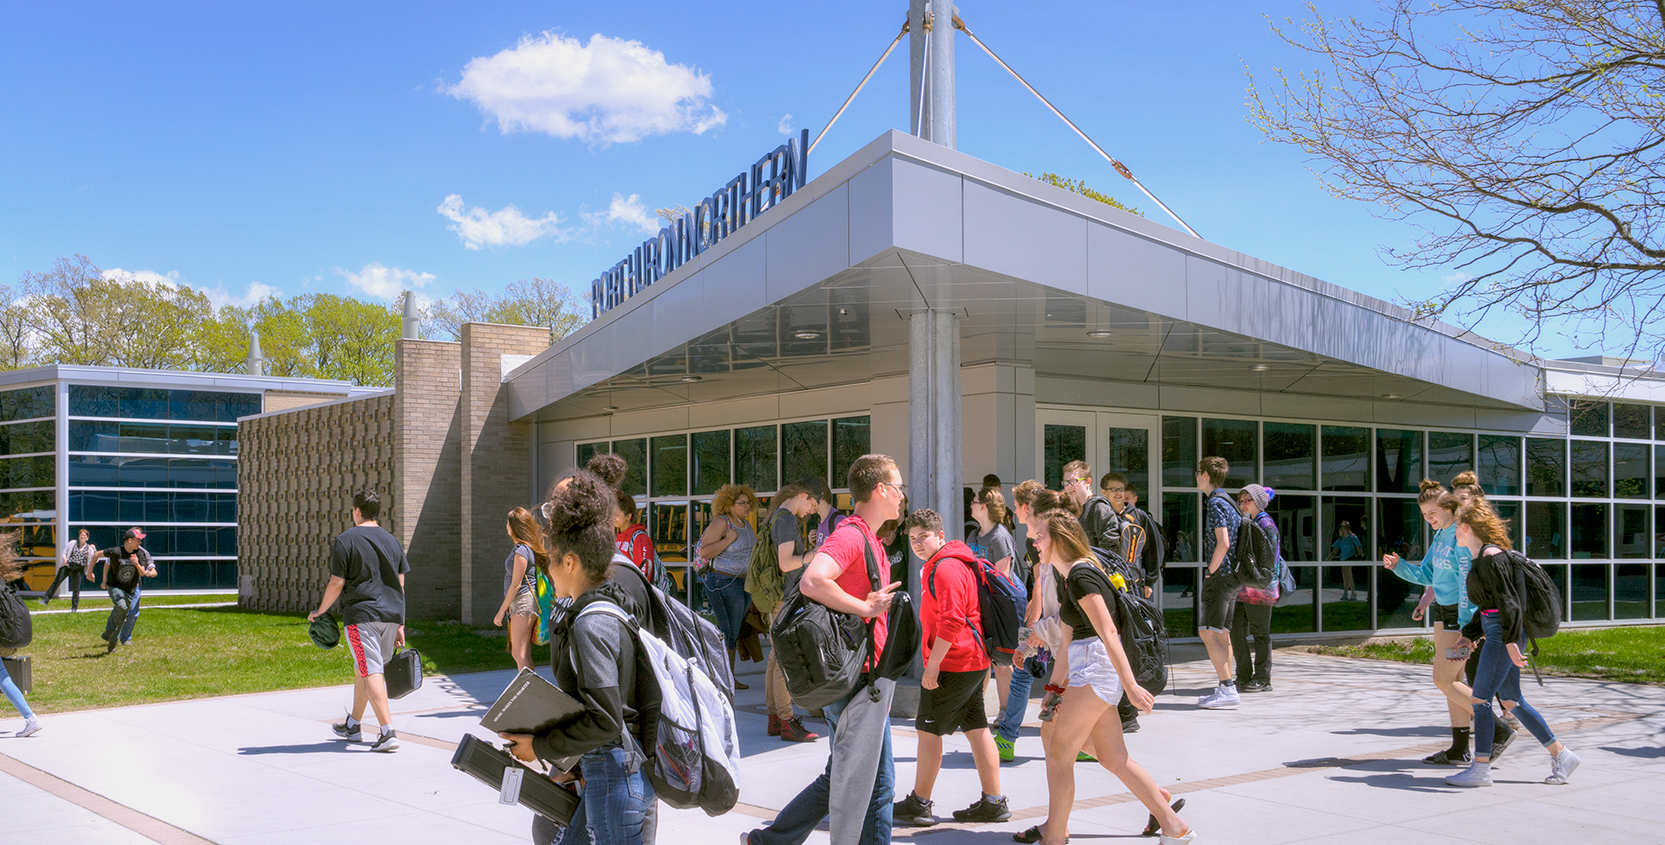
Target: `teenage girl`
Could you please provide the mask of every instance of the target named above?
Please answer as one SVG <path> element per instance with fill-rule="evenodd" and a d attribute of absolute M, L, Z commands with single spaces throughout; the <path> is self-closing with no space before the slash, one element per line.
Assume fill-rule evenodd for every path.
<path fill-rule="evenodd" d="M 538 617 L 535 566 L 541 569 L 547 568 L 547 556 L 543 551 L 537 525 L 529 510 L 517 507 L 508 513 L 506 529 L 513 545 L 511 553 L 505 561 L 505 590 L 503 600 L 494 618 L 494 625 L 502 627 L 507 616 L 510 651 L 519 669 L 532 668 L 531 648 Z"/>
<path fill-rule="evenodd" d="M 13 735 L 19 737 L 26 737 L 40 731 L 40 724 L 21 691 L 12 680 L 2 661 L 0 663 L 0 692 L 25 720 L 25 726 Z M 16 549 L 20 532 L 12 531 L 0 536 L 0 590 L 15 590 L 14 581 L 23 577 L 24 567 L 17 557 Z"/>
<path fill-rule="evenodd" d="M 582 713 L 543 734 L 502 734 L 515 757 L 528 763 L 536 759 L 551 761 L 580 756 L 572 775 L 582 778 L 581 801 L 558 842 L 564 845 L 642 845 L 644 820 L 656 796 L 644 770 L 644 756 L 637 737 L 636 642 L 628 623 L 609 612 L 582 613 L 591 603 L 619 604 L 623 594 L 606 580 L 616 547 L 613 520 L 616 505 L 612 489 L 588 471 L 575 474 L 570 482 L 559 488 L 550 503 L 545 570 L 559 597 L 573 600 L 570 612 L 551 635 L 551 663 L 555 684 L 583 705 Z"/>
<path fill-rule="evenodd" d="M 967 544 L 977 557 L 990 561 L 1001 575 L 1013 584 L 1021 585 L 1021 580 L 1016 573 L 1017 548 L 1014 539 L 1005 524 L 1009 517 L 1003 494 L 999 487 L 983 487 L 976 495 L 971 506 L 971 514 L 978 527 L 977 534 L 968 538 Z M 1014 665 L 994 665 L 992 675 L 997 688 L 999 711 L 1004 721 L 1011 700 L 1019 701 L 1018 708 L 1026 707 L 1032 679 L 1025 670 L 1021 676 L 1014 672 Z"/>
<path fill-rule="evenodd" d="M 711 567 L 702 577 L 706 595 L 728 648 L 731 670 L 735 663 L 736 647 L 751 600 L 745 590 L 745 581 L 756 536 L 748 520 L 757 499 L 754 491 L 746 485 L 726 484 L 717 491 L 712 502 L 712 519 L 701 537 L 701 554 L 712 562 Z M 750 688 L 739 681 L 736 671 L 734 689 L 741 690 Z"/>
<path fill-rule="evenodd" d="M 1068 841 L 1068 819 L 1075 800 L 1074 756 L 1091 736 L 1101 764 L 1120 779 L 1157 820 L 1162 845 L 1187 845 L 1195 840 L 1195 833 L 1167 802 L 1172 798 L 1128 753 L 1115 705 L 1125 691 L 1137 709 L 1150 714 L 1155 698 L 1137 684 L 1129 661 L 1121 646 L 1108 603 L 1115 588 L 1093 561 L 1086 534 L 1074 516 L 1062 509 L 1039 514 L 1035 520 L 1035 540 L 1043 564 L 1052 570 L 1056 580 L 1065 648 L 1054 662 L 1049 692 L 1065 689 L 1052 719 L 1053 733 L 1046 762 L 1050 810 L 1045 822 L 1013 836 L 1018 842 L 1063 845 Z"/>
<path fill-rule="evenodd" d="M 1512 712 L 1513 704 L 1498 701 L 1503 710 L 1502 721 L 1504 725 L 1500 726 L 1498 738 L 1494 740 L 1492 759 L 1494 764 L 1516 737 L 1520 724 Z M 1457 498 L 1461 505 L 1474 500 L 1486 500 L 1485 494 L 1474 471 L 1465 471 L 1452 478 L 1451 491 Z M 1471 652 L 1464 666 L 1464 677 L 1469 686 L 1473 686 L 1480 659 L 1480 651 L 1476 649 Z"/>

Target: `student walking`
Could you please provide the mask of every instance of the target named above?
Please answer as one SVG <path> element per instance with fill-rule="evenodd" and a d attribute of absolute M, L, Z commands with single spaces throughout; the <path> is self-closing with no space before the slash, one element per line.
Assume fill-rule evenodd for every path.
<path fill-rule="evenodd" d="M 757 496 L 749 486 L 727 483 L 716 492 L 712 505 L 713 518 L 701 537 L 701 554 L 711 562 L 711 567 L 701 578 L 719 629 L 725 638 L 732 671 L 735 663 L 737 643 L 751 600 L 745 589 L 752 551 L 756 541 L 755 533 L 748 521 Z M 734 687 L 739 691 L 750 687 L 739 681 L 736 670 Z"/>
<path fill-rule="evenodd" d="M 52 599 L 56 598 L 59 586 L 67 581 L 70 585 L 72 600 L 72 612 L 78 610 L 83 579 L 90 580 L 94 553 L 98 550 L 90 543 L 88 530 L 83 528 L 79 530 L 77 539 L 66 548 L 60 556 L 56 576 L 39 601 L 42 606 L 47 606 Z"/>
<path fill-rule="evenodd" d="M 119 645 L 129 645 L 136 623 L 142 578 L 156 577 L 157 571 L 149 553 L 141 544 L 146 535 L 141 529 L 134 527 L 124 532 L 122 544 L 98 552 L 95 560 L 105 561 L 99 588 L 108 590 L 112 604 L 104 632 L 100 637 L 107 643 L 107 652 L 112 651 Z"/>
<path fill-rule="evenodd" d="M 656 567 L 657 558 L 656 549 L 650 534 L 640 520 L 640 513 L 633 496 L 621 490 L 614 490 L 616 507 L 614 523 L 618 551 L 631 561 L 650 583 L 658 583 L 659 573 Z"/>
<path fill-rule="evenodd" d="M 823 707 L 833 730 L 827 768 L 782 809 L 770 826 L 741 834 L 741 845 L 801 845 L 830 812 L 832 842 L 883 845 L 891 841 L 895 776 L 889 715 L 893 683 L 882 679 L 859 685 L 846 699 Z M 907 491 L 896 463 L 890 456 L 872 454 L 856 459 L 848 473 L 854 511 L 813 556 L 803 570 L 800 593 L 834 611 L 871 620 L 873 649 L 863 668 L 870 672 L 879 665 L 888 635 L 887 614 L 897 581 L 876 590 L 869 577 L 867 559 L 884 559 L 883 550 L 871 526 L 898 519 Z M 860 702 L 864 728 L 840 730 L 840 721 Z"/>
<path fill-rule="evenodd" d="M 16 596 L 17 581 L 23 577 L 24 567 L 17 555 L 18 532 L 14 531 L 0 536 L 0 590 L 12 592 L 11 600 L 0 604 L 0 614 L 13 613 L 28 613 L 21 599 Z M 14 733 L 14 737 L 28 737 L 38 732 L 41 726 L 20 688 L 16 685 L 4 665 L 4 661 L 0 661 L 0 692 L 25 721 L 24 727 Z"/>
<path fill-rule="evenodd" d="M 1177 815 L 1182 803 L 1167 804 L 1173 796 L 1158 786 L 1144 768 L 1129 757 L 1114 705 L 1125 691 L 1139 710 L 1149 714 L 1154 706 L 1154 696 L 1139 686 L 1117 634 L 1110 609 L 1115 589 L 1093 560 L 1085 532 L 1071 514 L 1056 510 L 1038 515 L 1035 536 L 1043 564 L 1052 568 L 1057 578 L 1066 649 L 1055 662 L 1048 691 L 1061 696 L 1051 720 L 1054 730 L 1046 761 L 1049 801 L 1046 822 L 1013 836 L 1017 842 L 1065 845 L 1069 838 L 1068 822 L 1075 799 L 1074 755 L 1091 736 L 1100 764 L 1116 776 L 1147 809 L 1164 845 L 1182 845 L 1195 841 L 1195 832 Z"/>
<path fill-rule="evenodd" d="M 806 546 L 799 522 L 816 508 L 816 500 L 807 488 L 789 483 L 773 496 L 774 506 L 768 519 L 772 548 L 754 551 L 754 557 L 759 554 L 770 556 L 769 564 L 775 567 L 782 577 L 758 579 L 769 586 L 753 585 L 753 601 L 771 625 L 783 605 L 782 598 L 787 585 L 798 581 L 805 561 Z M 787 742 L 809 742 L 818 739 L 819 735 L 807 730 L 797 714 L 774 648 L 771 647 L 765 666 L 765 705 L 768 712 L 768 736 L 777 736 Z"/>
<path fill-rule="evenodd" d="M 1229 464 L 1223 457 L 1211 456 L 1199 461 L 1195 474 L 1196 484 L 1206 497 L 1202 552 L 1206 566 L 1200 591 L 1201 614 L 1197 628 L 1219 679 L 1216 691 L 1198 699 L 1198 706 L 1205 709 L 1215 709 L 1239 705 L 1240 697 L 1233 671 L 1233 655 L 1230 629 L 1235 610 L 1236 597 L 1241 583 L 1233 569 L 1232 555 L 1242 517 L 1234 502 L 1221 489 L 1229 470 Z"/>
<path fill-rule="evenodd" d="M 1084 461 L 1072 461 L 1063 468 L 1064 486 L 1063 493 L 1073 501 L 1079 514 L 1079 520 L 1091 546 L 1118 554 L 1122 553 L 1120 530 L 1121 520 L 1117 517 L 1110 501 L 1095 490 L 1091 466 Z"/>
<path fill-rule="evenodd" d="M 1472 693 L 1475 733 L 1474 761 L 1462 772 L 1446 777 L 1446 783 L 1460 787 L 1491 787 L 1492 738 L 1496 717 L 1490 704 L 1494 696 L 1513 704 L 1516 718 L 1551 753 L 1551 773 L 1543 782 L 1556 785 L 1565 784 L 1582 761 L 1559 741 L 1539 713 L 1523 698 L 1520 670 L 1528 664 L 1523 653 L 1526 643 L 1523 621 L 1531 596 L 1521 593 L 1516 563 L 1508 554 L 1512 547 L 1507 528 L 1485 499 L 1473 499 L 1456 510 L 1456 540 L 1474 557 L 1467 579 L 1467 593 L 1477 612 L 1465 626 L 1456 652 L 1444 658 L 1457 664 L 1464 660 L 1463 651 L 1481 642 L 1481 657 Z"/>
<path fill-rule="evenodd" d="M 1275 577 L 1267 590 L 1243 585 L 1237 593 L 1231 629 L 1232 650 L 1235 657 L 1237 685 L 1240 691 L 1250 693 L 1271 691 L 1270 665 L 1272 652 L 1271 635 L 1271 621 L 1274 607 L 1280 598 L 1280 580 L 1284 570 L 1279 533 L 1275 521 L 1264 509 L 1274 496 L 1276 491 L 1258 484 L 1248 484 L 1237 495 L 1238 507 L 1244 518 L 1254 521 L 1267 536 L 1275 557 Z M 1252 652 L 1249 641 L 1251 636 L 1253 640 Z"/>
<path fill-rule="evenodd" d="M 509 512 L 506 530 L 514 546 L 505 561 L 504 598 L 494 618 L 494 625 L 501 627 L 507 622 L 511 654 L 514 658 L 518 669 L 532 669 L 531 647 L 537 623 L 536 571 L 545 568 L 544 554 L 537 524 L 529 511 L 517 506 Z"/>
<path fill-rule="evenodd" d="M 572 601 L 571 609 L 551 633 L 550 656 L 555 684 L 583 705 L 581 713 L 543 734 L 502 734 L 516 759 L 553 761 L 578 756 L 577 768 L 557 779 L 581 782 L 579 805 L 558 841 L 564 845 L 643 845 L 645 823 L 657 796 L 645 770 L 639 717 L 650 691 L 637 688 L 637 643 L 630 624 L 612 612 L 583 613 L 584 608 L 599 602 L 619 606 L 621 594 L 607 579 L 617 547 L 613 520 L 617 505 L 613 491 L 591 472 L 575 475 L 556 490 L 550 502 L 545 571 L 559 597 Z"/>
<path fill-rule="evenodd" d="M 924 666 L 916 727 L 918 735 L 916 782 L 910 794 L 893 806 L 894 823 L 922 828 L 935 825 L 932 795 L 943 757 L 943 738 L 959 730 L 968 740 L 983 793 L 977 802 L 952 814 L 957 822 L 994 823 L 1011 818 L 1006 798 L 1001 794 L 998 754 L 989 730 L 983 692 L 991 664 L 984 643 L 976 572 L 980 555 L 964 543 L 946 540 L 942 518 L 932 509 L 913 510 L 902 523 L 912 550 L 922 560 L 920 617 Z"/>
<path fill-rule="evenodd" d="M 1003 494 L 998 486 L 985 486 L 976 495 L 970 510 L 979 530 L 964 543 L 976 557 L 990 561 L 1003 578 L 1022 589 L 1023 579 L 1018 571 L 1019 557 L 1015 541 L 1006 525 L 1010 518 Z M 1009 664 L 992 666 L 992 674 L 996 684 L 1000 722 L 1014 720 L 1020 725 L 1027 705 L 1033 679 L 1020 660 Z"/>
<path fill-rule="evenodd" d="M 384 674 L 385 664 L 405 642 L 405 575 L 410 569 L 404 549 L 393 535 L 378 525 L 381 501 L 377 492 L 366 489 L 353 495 L 351 516 L 354 526 L 337 537 L 331 550 L 330 577 L 318 608 L 309 615 L 309 621 L 323 615 L 340 598 L 349 648 L 354 664 L 353 707 L 344 722 L 331 726 L 336 737 L 353 742 L 362 740 L 361 722 L 367 705 L 378 719 L 379 733 L 369 750 L 380 752 L 394 752 L 400 747 L 392 722 Z"/>

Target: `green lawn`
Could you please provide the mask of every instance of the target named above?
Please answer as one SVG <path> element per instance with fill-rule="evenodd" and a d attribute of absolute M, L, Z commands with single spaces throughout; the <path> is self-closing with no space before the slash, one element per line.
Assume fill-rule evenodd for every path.
<path fill-rule="evenodd" d="M 326 651 L 310 643 L 305 615 L 244 612 L 234 607 L 168 609 L 144 608 L 131 644 L 108 654 L 101 636 L 107 613 L 35 615 L 35 641 L 21 652 L 32 657 L 34 688 L 27 696 L 33 710 L 49 713 L 162 701 L 351 683 L 350 659 L 345 645 Z M 514 667 L 503 636 L 487 637 L 458 622 L 414 622 L 407 625 L 408 643 L 422 653 L 426 673 L 460 673 Z M 546 661 L 547 649 L 534 648 L 534 656 Z"/>
<path fill-rule="evenodd" d="M 1534 659 L 1540 671 L 1547 674 L 1626 682 L 1665 683 L 1665 627 L 1630 627 L 1596 630 L 1566 630 L 1547 640 L 1539 641 L 1540 654 Z M 1431 639 L 1420 638 L 1410 641 L 1396 641 L 1365 645 L 1311 646 L 1313 653 L 1427 664 L 1431 663 L 1434 651 Z"/>
<path fill-rule="evenodd" d="M 237 593 L 171 595 L 145 593 L 141 600 L 141 608 L 167 606 L 211 604 L 233 602 L 238 600 Z M 111 605 L 107 591 L 83 591 L 78 612 L 107 613 Z M 67 591 L 60 590 L 60 596 L 43 609 L 36 598 L 22 598 L 29 610 L 68 611 L 71 607 L 71 600 Z"/>

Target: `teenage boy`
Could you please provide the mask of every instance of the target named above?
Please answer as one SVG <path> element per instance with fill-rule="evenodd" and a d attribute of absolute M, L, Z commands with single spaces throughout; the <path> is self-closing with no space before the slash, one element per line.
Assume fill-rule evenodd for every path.
<path fill-rule="evenodd" d="M 1119 529 L 1123 523 L 1138 525 L 1136 513 L 1130 509 L 1127 503 L 1127 479 L 1121 473 L 1109 472 L 1100 479 L 1099 485 L 1103 498 L 1108 501 L 1121 536 L 1124 541 L 1131 535 Z M 1122 723 L 1123 734 L 1140 731 L 1140 725 L 1137 718 L 1138 711 L 1125 692 L 1116 706 Z M 1124 544 L 1116 548 L 1130 564 L 1134 571 L 1142 571 L 1141 562 L 1133 559 L 1133 551 Z M 1133 590 L 1142 588 L 1146 597 L 1150 596 L 1152 588 L 1150 584 L 1133 585 Z"/>
<path fill-rule="evenodd" d="M 1229 464 L 1223 457 L 1209 456 L 1199 461 L 1195 475 L 1197 487 L 1205 494 L 1205 517 L 1202 544 L 1203 559 L 1206 565 L 1200 590 L 1201 611 L 1199 633 L 1219 679 L 1216 691 L 1198 698 L 1198 706 L 1207 710 L 1239 705 L 1240 698 L 1235 679 L 1230 630 L 1237 592 L 1241 585 L 1232 568 L 1231 556 L 1242 517 L 1232 499 L 1221 489 L 1229 471 Z"/>
<path fill-rule="evenodd" d="M 378 752 L 393 752 L 400 746 L 393 729 L 384 674 L 385 664 L 405 642 L 405 575 L 410 569 L 404 550 L 396 538 L 378 524 L 380 497 L 375 491 L 361 490 L 353 496 L 352 518 L 354 526 L 338 536 L 331 551 L 330 578 L 318 609 L 309 615 L 309 621 L 325 613 L 340 597 L 348 642 L 355 668 L 353 706 L 345 722 L 331 726 L 337 738 L 356 742 L 362 739 L 361 721 L 368 703 L 378 720 L 380 733 L 369 749 Z"/>
<path fill-rule="evenodd" d="M 982 789 L 981 799 L 969 807 L 952 813 L 955 821 L 965 823 L 997 823 L 1012 817 L 1006 799 L 1000 792 L 999 763 L 984 702 L 983 688 L 992 664 L 982 643 L 980 609 L 976 576 L 977 559 L 971 549 L 960 541 L 946 541 L 941 517 L 930 508 L 911 512 L 902 525 L 915 555 L 923 560 L 920 614 L 924 668 L 916 726 L 918 737 L 914 791 L 894 805 L 894 823 L 925 828 L 936 824 L 931 796 L 943 760 L 943 737 L 962 731 L 969 742 Z"/>
<path fill-rule="evenodd" d="M 1091 467 L 1084 460 L 1067 463 L 1063 470 L 1064 491 L 1080 508 L 1079 521 L 1091 546 L 1120 554 L 1122 550 L 1120 523 L 1109 500 L 1095 492 Z"/>
<path fill-rule="evenodd" d="M 102 638 L 107 643 L 107 653 L 114 650 L 118 644 L 129 644 L 138 614 L 138 603 L 142 578 L 157 576 L 157 571 L 149 553 L 140 545 L 146 535 L 138 527 L 131 527 L 124 533 L 122 545 L 99 551 L 95 559 L 105 560 L 99 588 L 108 590 L 112 606 Z"/>
<path fill-rule="evenodd" d="M 859 845 L 887 845 L 891 840 L 895 775 L 888 713 L 893 685 L 881 679 L 870 688 L 864 684 L 845 699 L 822 708 L 833 729 L 829 760 L 825 770 L 782 809 L 770 826 L 741 834 L 741 845 L 801 845 L 832 810 L 833 841 L 848 841 L 846 827 L 860 819 Z M 873 620 L 873 652 L 864 668 L 870 671 L 879 664 L 887 636 L 887 613 L 898 581 L 875 589 L 869 578 L 867 558 L 871 555 L 882 571 L 888 557 L 873 528 L 900 517 L 907 490 L 894 458 L 871 453 L 855 460 L 849 471 L 848 481 L 854 510 L 812 556 L 802 571 L 800 593 L 834 611 Z M 861 730 L 839 731 L 839 722 L 858 698 L 872 695 L 878 700 L 860 703 L 868 711 L 882 706 L 882 716 L 866 719 Z M 833 806 L 835 781 L 846 795 L 846 786 L 873 784 L 864 807 L 852 813 L 846 805 Z"/>

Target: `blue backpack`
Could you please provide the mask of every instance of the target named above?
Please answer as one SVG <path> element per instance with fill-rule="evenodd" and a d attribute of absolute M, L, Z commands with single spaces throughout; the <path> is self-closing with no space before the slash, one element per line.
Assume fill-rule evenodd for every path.
<path fill-rule="evenodd" d="M 986 560 L 977 559 L 970 565 L 977 590 L 981 623 L 980 636 L 991 662 L 998 666 L 1011 666 L 1021 641 L 1019 635 L 1027 604 L 1027 595 L 1021 584 L 1002 576 L 993 564 Z M 932 597 L 936 599 L 935 565 L 926 581 Z"/>

